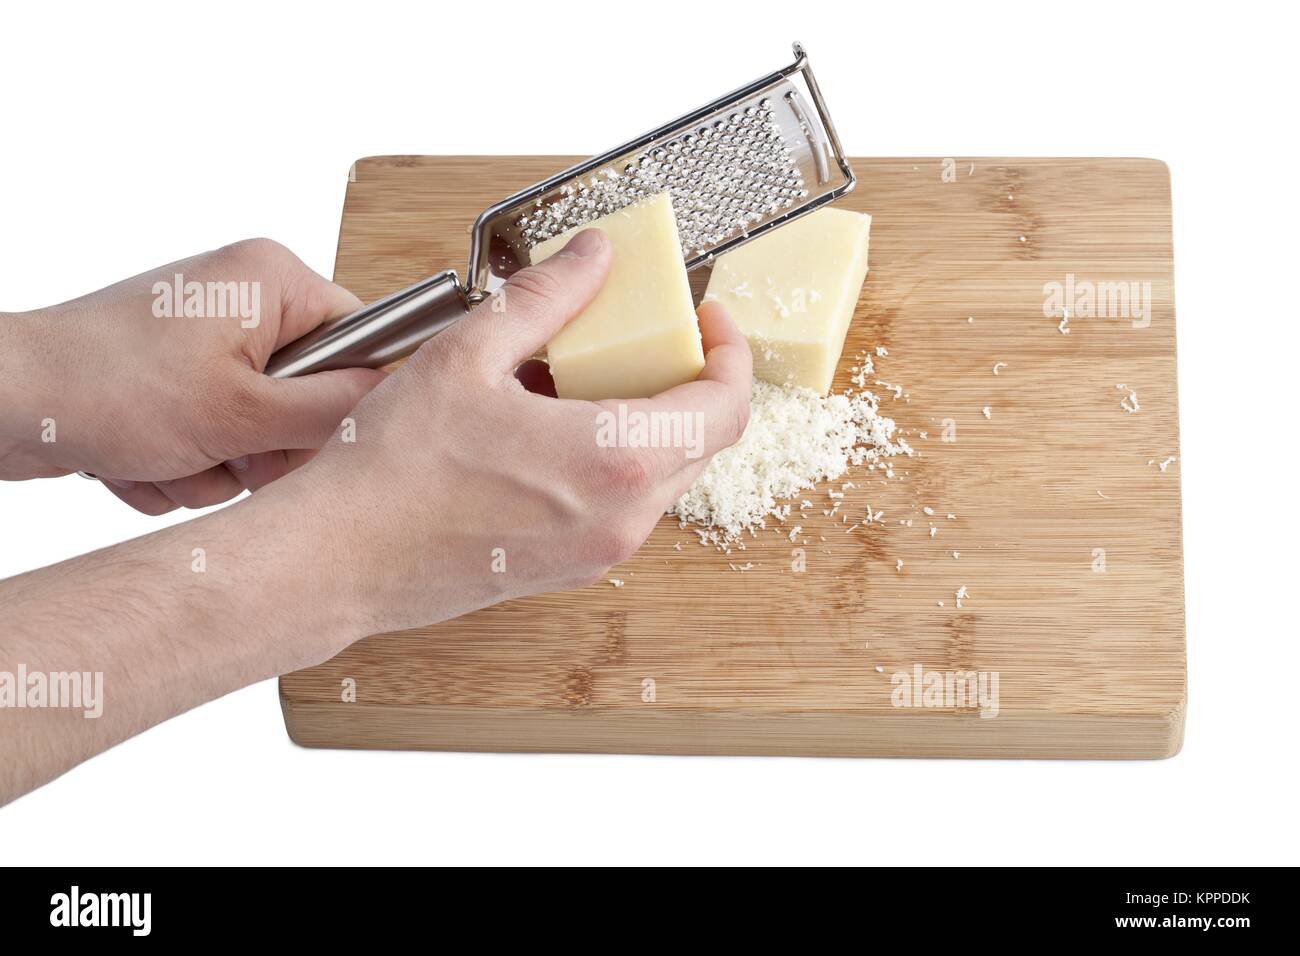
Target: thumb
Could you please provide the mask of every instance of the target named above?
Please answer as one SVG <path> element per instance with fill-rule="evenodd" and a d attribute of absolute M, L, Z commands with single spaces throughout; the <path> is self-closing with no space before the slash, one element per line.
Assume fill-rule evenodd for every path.
<path fill-rule="evenodd" d="M 475 308 L 471 314 L 443 335 L 454 334 L 489 366 L 509 372 L 545 346 L 566 323 L 581 313 L 596 296 L 604 284 L 612 262 L 612 250 L 609 240 L 601 230 L 593 228 L 580 231 L 560 250 L 542 261 L 516 273 L 494 294 Z"/>
<path fill-rule="evenodd" d="M 274 379 L 261 375 L 255 389 L 257 397 L 257 412 L 253 420 L 246 422 L 244 433 L 248 447 L 242 450 L 243 454 L 290 449 L 318 449 L 327 442 L 339 424 L 368 392 L 387 376 L 381 370 L 349 368 L 321 372 L 290 379 Z"/>

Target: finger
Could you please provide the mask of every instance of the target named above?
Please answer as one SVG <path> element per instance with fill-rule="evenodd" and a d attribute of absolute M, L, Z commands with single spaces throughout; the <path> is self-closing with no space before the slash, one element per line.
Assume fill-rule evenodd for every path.
<path fill-rule="evenodd" d="M 691 487 L 709 465 L 711 458 L 707 457 L 699 457 L 683 466 L 676 472 L 668 477 L 663 483 L 664 497 L 667 504 L 673 503 Z"/>
<path fill-rule="evenodd" d="M 100 483 L 118 498 L 136 510 L 150 516 L 159 516 L 175 509 L 177 505 L 149 482 L 116 481 L 105 479 Z"/>
<path fill-rule="evenodd" d="M 274 379 L 257 373 L 255 382 L 250 380 L 251 404 L 240 431 L 232 440 L 237 445 L 226 452 L 227 459 L 288 448 L 319 448 L 327 442 L 343 420 L 369 390 L 386 378 L 385 373 L 379 370 L 354 368 L 320 372 L 296 378 Z"/>
<path fill-rule="evenodd" d="M 748 405 L 752 381 L 752 352 L 746 338 L 725 308 L 719 302 L 706 302 L 696 310 L 706 364 L 694 383 L 688 383 L 678 388 L 689 388 L 701 382 L 715 382 L 731 392 L 733 400 L 740 398 Z M 669 390 L 658 397 L 669 395 L 676 390 Z"/>
<path fill-rule="evenodd" d="M 642 414 L 645 422 L 659 421 L 660 446 L 647 450 L 652 457 L 651 471 L 658 479 L 676 486 L 678 473 L 688 469 L 698 472 L 693 466 L 738 441 L 748 423 L 752 382 L 752 355 L 746 339 L 724 308 L 717 303 L 707 303 L 697 310 L 706 364 L 695 380 L 665 391 L 649 399 L 599 402 L 605 410 L 614 414 Z M 626 412 L 619 412 L 619 404 L 626 405 Z"/>
<path fill-rule="evenodd" d="M 503 370 L 513 369 L 547 344 L 564 325 L 583 311 L 601 289 L 607 276 L 612 258 L 611 245 L 600 229 L 585 229 L 568 242 L 562 249 L 540 263 L 517 272 L 494 294 L 475 308 L 470 315 L 442 334 L 463 342 L 491 368 Z"/>
<path fill-rule="evenodd" d="M 661 408 L 686 412 L 699 410 L 706 414 L 701 454 L 694 456 L 707 458 L 738 441 L 748 423 L 752 385 L 752 354 L 748 341 L 723 306 L 715 302 L 703 304 L 697 311 L 706 364 L 695 380 L 665 391 L 650 400 Z M 687 463 L 695 459 L 688 456 Z"/>
<path fill-rule="evenodd" d="M 277 349 L 309 332 L 324 322 L 349 314 L 364 305 L 360 299 L 348 290 L 322 277 L 294 256 L 287 265 L 281 288 L 280 321 L 274 346 Z"/>
<path fill-rule="evenodd" d="M 234 498 L 244 491 L 243 486 L 222 466 L 215 466 L 197 474 L 176 479 L 153 482 L 155 486 L 168 498 L 179 506 L 192 509 L 209 507 Z"/>
<path fill-rule="evenodd" d="M 542 360 L 531 359 L 518 367 L 515 371 L 515 376 L 528 392 L 549 397 L 556 397 L 556 387 L 548 364 Z"/>
<path fill-rule="evenodd" d="M 294 449 L 268 452 L 247 456 L 226 462 L 225 467 L 244 489 L 254 492 L 280 478 L 309 461 L 317 453 L 317 449 Z"/>

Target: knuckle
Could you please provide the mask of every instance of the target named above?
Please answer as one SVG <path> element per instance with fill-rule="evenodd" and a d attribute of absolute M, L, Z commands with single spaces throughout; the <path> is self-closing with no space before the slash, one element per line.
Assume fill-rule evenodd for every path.
<path fill-rule="evenodd" d="M 727 435 L 729 445 L 734 444 L 744 435 L 750 421 L 751 411 L 750 402 L 746 401 L 737 405 L 729 416 Z"/>
<path fill-rule="evenodd" d="M 609 450 L 609 454 L 602 455 L 599 479 L 605 488 L 617 495 L 637 497 L 647 491 L 652 486 L 654 477 L 651 459 L 645 451 L 638 449 L 619 448 Z"/>
<path fill-rule="evenodd" d="M 748 425 L 750 418 L 750 403 L 746 402 L 722 409 L 714 418 L 712 425 L 718 429 L 717 437 L 720 441 L 719 447 L 727 447 L 733 445 L 741 439 Z"/>
<path fill-rule="evenodd" d="M 190 484 L 183 481 L 163 481 L 157 485 L 176 506 L 189 509 L 199 508 L 205 505 L 200 494 Z"/>
<path fill-rule="evenodd" d="M 277 241 L 264 237 L 257 237 L 240 240 L 223 247 L 220 251 L 234 258 L 261 261 L 277 261 L 293 254 L 287 248 Z"/>
<path fill-rule="evenodd" d="M 596 584 L 604 578 L 609 566 L 607 565 L 576 574 L 572 578 L 565 582 L 565 589 L 582 589 Z"/>
<path fill-rule="evenodd" d="M 225 382 L 221 388 L 229 417 L 238 422 L 257 423 L 263 421 L 268 410 L 268 403 L 260 378 L 241 375 Z"/>
<path fill-rule="evenodd" d="M 598 579 L 601 571 L 621 563 L 635 554 L 643 542 L 644 537 L 637 529 L 626 523 L 616 521 L 601 529 L 596 536 L 594 557 L 598 565 Z"/>
<path fill-rule="evenodd" d="M 254 437 L 267 422 L 269 417 L 269 405 L 258 377 L 237 375 L 233 376 L 219 376 L 198 389 L 202 418 L 202 448 L 214 457 L 221 459 L 236 457 L 247 449 L 239 448 L 239 439 Z"/>
<path fill-rule="evenodd" d="M 447 379 L 469 375 L 478 377 L 484 370 L 481 347 L 474 337 L 467 334 L 465 324 L 454 328 L 436 336 L 421 347 L 409 361 L 422 371 L 434 387 L 443 390 Z"/>
<path fill-rule="evenodd" d="M 522 303 L 525 308 L 536 307 L 554 299 L 561 294 L 562 288 L 557 278 L 544 268 L 533 266 L 524 269 L 512 276 L 506 286 L 506 307 L 509 308 L 517 303 Z"/>
<path fill-rule="evenodd" d="M 176 504 L 160 495 L 156 498 L 149 498 L 142 502 L 131 502 L 131 507 L 145 515 L 153 517 L 158 517 L 177 509 Z"/>
<path fill-rule="evenodd" d="M 291 283 L 304 272 L 305 267 L 292 251 L 280 243 L 268 238 L 260 237 L 241 240 L 221 248 L 214 255 L 214 265 L 219 270 L 264 279 L 277 279 L 282 283 Z"/>

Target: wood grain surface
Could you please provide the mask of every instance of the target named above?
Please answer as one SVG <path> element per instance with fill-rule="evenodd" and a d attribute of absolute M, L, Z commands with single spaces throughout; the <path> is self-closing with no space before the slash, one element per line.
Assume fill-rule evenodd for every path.
<path fill-rule="evenodd" d="M 873 214 L 870 267 L 836 382 L 846 388 L 852 355 L 883 345 L 875 377 L 904 387 L 903 398 L 875 389 L 919 455 L 898 463 L 894 481 L 858 468 L 839 515 L 825 519 L 825 487 L 811 495 L 815 516 L 802 518 L 806 570 L 799 573 L 786 532 L 765 532 L 730 557 L 705 546 L 667 517 L 636 556 L 610 574 L 627 582 L 512 601 L 441 625 L 365 639 L 329 662 L 281 679 L 281 701 L 290 736 L 306 746 L 508 751 L 1009 757 L 1153 758 L 1173 755 L 1181 747 L 1186 687 L 1180 485 L 1179 455 L 1169 175 L 1163 163 L 1138 159 L 853 159 L 860 184 L 841 206 Z M 445 267 L 464 271 L 471 223 L 483 207 L 574 162 L 580 157 L 380 157 L 358 161 L 349 176 L 335 279 L 368 301 Z M 1078 283 L 1149 283 L 1150 313 L 1087 318 L 1074 309 L 1065 335 L 1043 310 L 1050 286 Z M 895 707 L 893 679 L 923 672 L 998 674 L 997 717 L 971 704 Z M 885 513 L 884 523 L 846 531 L 868 505 Z M 1120 383 L 1137 392 L 1140 411 L 1125 412 Z M 356 702 L 342 700 L 347 678 L 355 680 Z"/>

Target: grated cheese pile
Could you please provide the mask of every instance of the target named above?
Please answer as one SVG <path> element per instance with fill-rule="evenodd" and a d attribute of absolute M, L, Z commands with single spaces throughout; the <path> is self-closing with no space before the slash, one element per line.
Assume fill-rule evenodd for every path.
<path fill-rule="evenodd" d="M 756 380 L 752 387 L 750 423 L 739 442 L 714 456 L 707 468 L 668 512 L 680 517 L 682 526 L 695 523 L 701 542 L 726 549 L 748 531 L 752 536 L 771 518 L 781 521 L 790 516 L 791 504 L 780 502 L 816 485 L 818 481 L 838 479 L 852 465 L 867 463 L 873 468 L 880 458 L 913 453 L 903 439 L 894 440 L 895 422 L 878 414 L 878 399 L 869 392 L 851 392 L 824 397 L 809 389 L 779 386 Z"/>

